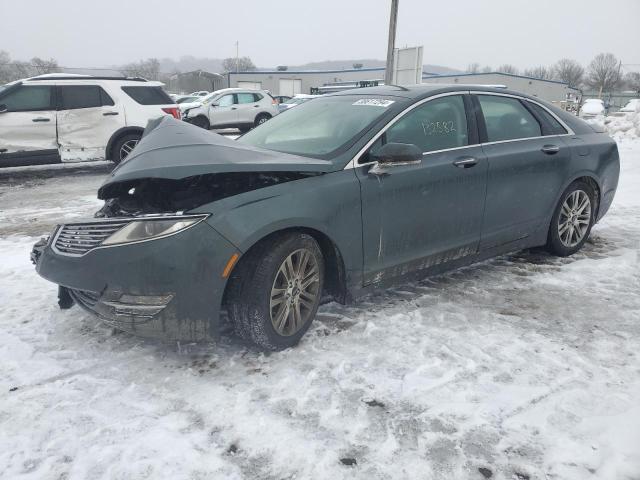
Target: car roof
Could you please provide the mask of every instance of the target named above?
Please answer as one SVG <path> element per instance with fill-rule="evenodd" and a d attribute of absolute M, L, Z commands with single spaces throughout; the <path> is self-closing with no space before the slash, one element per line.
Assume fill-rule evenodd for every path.
<path fill-rule="evenodd" d="M 76 74 L 45 74 L 20 80 L 18 81 L 24 84 L 45 84 L 45 85 L 57 83 L 82 84 L 100 84 L 112 82 L 132 86 L 163 86 L 163 82 L 154 81 L 150 81 L 140 77 L 123 77 L 101 76 L 96 76 Z"/>
<path fill-rule="evenodd" d="M 390 96 L 403 97 L 409 99 L 418 99 L 431 96 L 436 94 L 452 92 L 479 91 L 490 93 L 500 93 L 520 96 L 534 99 L 536 98 L 523 93 L 506 89 L 501 86 L 473 84 L 418 84 L 414 85 L 402 86 L 394 85 L 357 88 L 331 93 L 325 94 L 327 96 L 358 95 L 369 95 Z"/>

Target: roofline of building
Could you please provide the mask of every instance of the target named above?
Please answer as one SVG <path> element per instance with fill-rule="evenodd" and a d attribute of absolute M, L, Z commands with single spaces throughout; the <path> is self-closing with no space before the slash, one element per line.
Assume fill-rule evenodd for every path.
<path fill-rule="evenodd" d="M 457 74 L 449 74 L 439 75 L 439 74 L 427 76 L 426 78 L 446 78 L 466 76 L 493 75 L 500 75 L 518 78 L 547 82 L 565 85 L 565 86 L 569 87 L 568 83 L 557 80 L 543 79 L 522 75 L 493 71 L 491 72 L 465 73 Z M 423 79 L 425 78 L 423 74 Z"/>
<path fill-rule="evenodd" d="M 251 75 L 258 74 L 307 74 L 330 73 L 347 73 L 351 72 L 374 71 L 384 71 L 386 67 L 372 67 L 370 68 L 351 69 L 333 70 L 258 70 L 250 71 L 232 72 L 228 72 L 228 75 L 243 75 L 247 74 Z"/>

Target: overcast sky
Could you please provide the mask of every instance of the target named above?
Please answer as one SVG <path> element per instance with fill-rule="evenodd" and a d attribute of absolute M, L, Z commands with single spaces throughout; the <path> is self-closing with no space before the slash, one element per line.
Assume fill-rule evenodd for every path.
<path fill-rule="evenodd" d="M 0 0 L 0 49 L 7 50 L 14 59 L 27 59 L 35 56 L 56 58 L 61 65 L 72 67 L 97 67 L 121 64 L 147 57 L 178 57 L 188 55 L 220 58 L 235 56 L 235 41 L 240 41 L 240 56 L 250 56 L 257 66 L 293 65 L 316 61 L 361 58 L 385 59 L 390 0 L 251 0 L 231 1 L 197 0 L 187 1 L 165 0 Z M 496 66 L 509 62 L 521 68 L 541 64 L 550 64 L 562 57 L 571 57 L 586 65 L 598 52 L 612 52 L 626 64 L 640 64 L 640 0 L 400 0 L 397 45 L 424 45 L 424 62 L 463 69 L 471 62 Z"/>

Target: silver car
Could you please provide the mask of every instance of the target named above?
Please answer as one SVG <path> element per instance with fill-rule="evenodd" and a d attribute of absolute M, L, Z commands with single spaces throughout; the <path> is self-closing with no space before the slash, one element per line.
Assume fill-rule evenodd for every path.
<path fill-rule="evenodd" d="M 183 120 L 205 129 L 214 128 L 238 128 L 241 132 L 245 132 L 263 123 L 278 114 L 277 102 L 269 93 L 263 90 L 253 90 L 234 88 L 229 88 L 216 91 L 202 99 L 202 101 L 183 109 Z"/>

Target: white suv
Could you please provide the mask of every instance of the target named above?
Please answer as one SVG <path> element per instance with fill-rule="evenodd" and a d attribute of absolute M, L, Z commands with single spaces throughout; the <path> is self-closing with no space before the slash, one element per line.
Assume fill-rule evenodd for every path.
<path fill-rule="evenodd" d="M 36 77 L 12 83 L 0 88 L 0 167 L 7 166 L 112 159 L 116 164 L 124 159 L 138 142 L 148 121 L 163 115 L 171 115 L 179 119 L 180 113 L 175 102 L 162 90 L 162 83 L 141 79 L 63 75 L 59 74 Z"/>
<path fill-rule="evenodd" d="M 238 128 L 241 132 L 245 132 L 278 114 L 277 102 L 269 93 L 263 90 L 251 90 L 236 88 L 229 88 L 216 91 L 205 97 L 201 101 L 183 108 L 183 120 L 206 129 L 212 128 Z"/>

